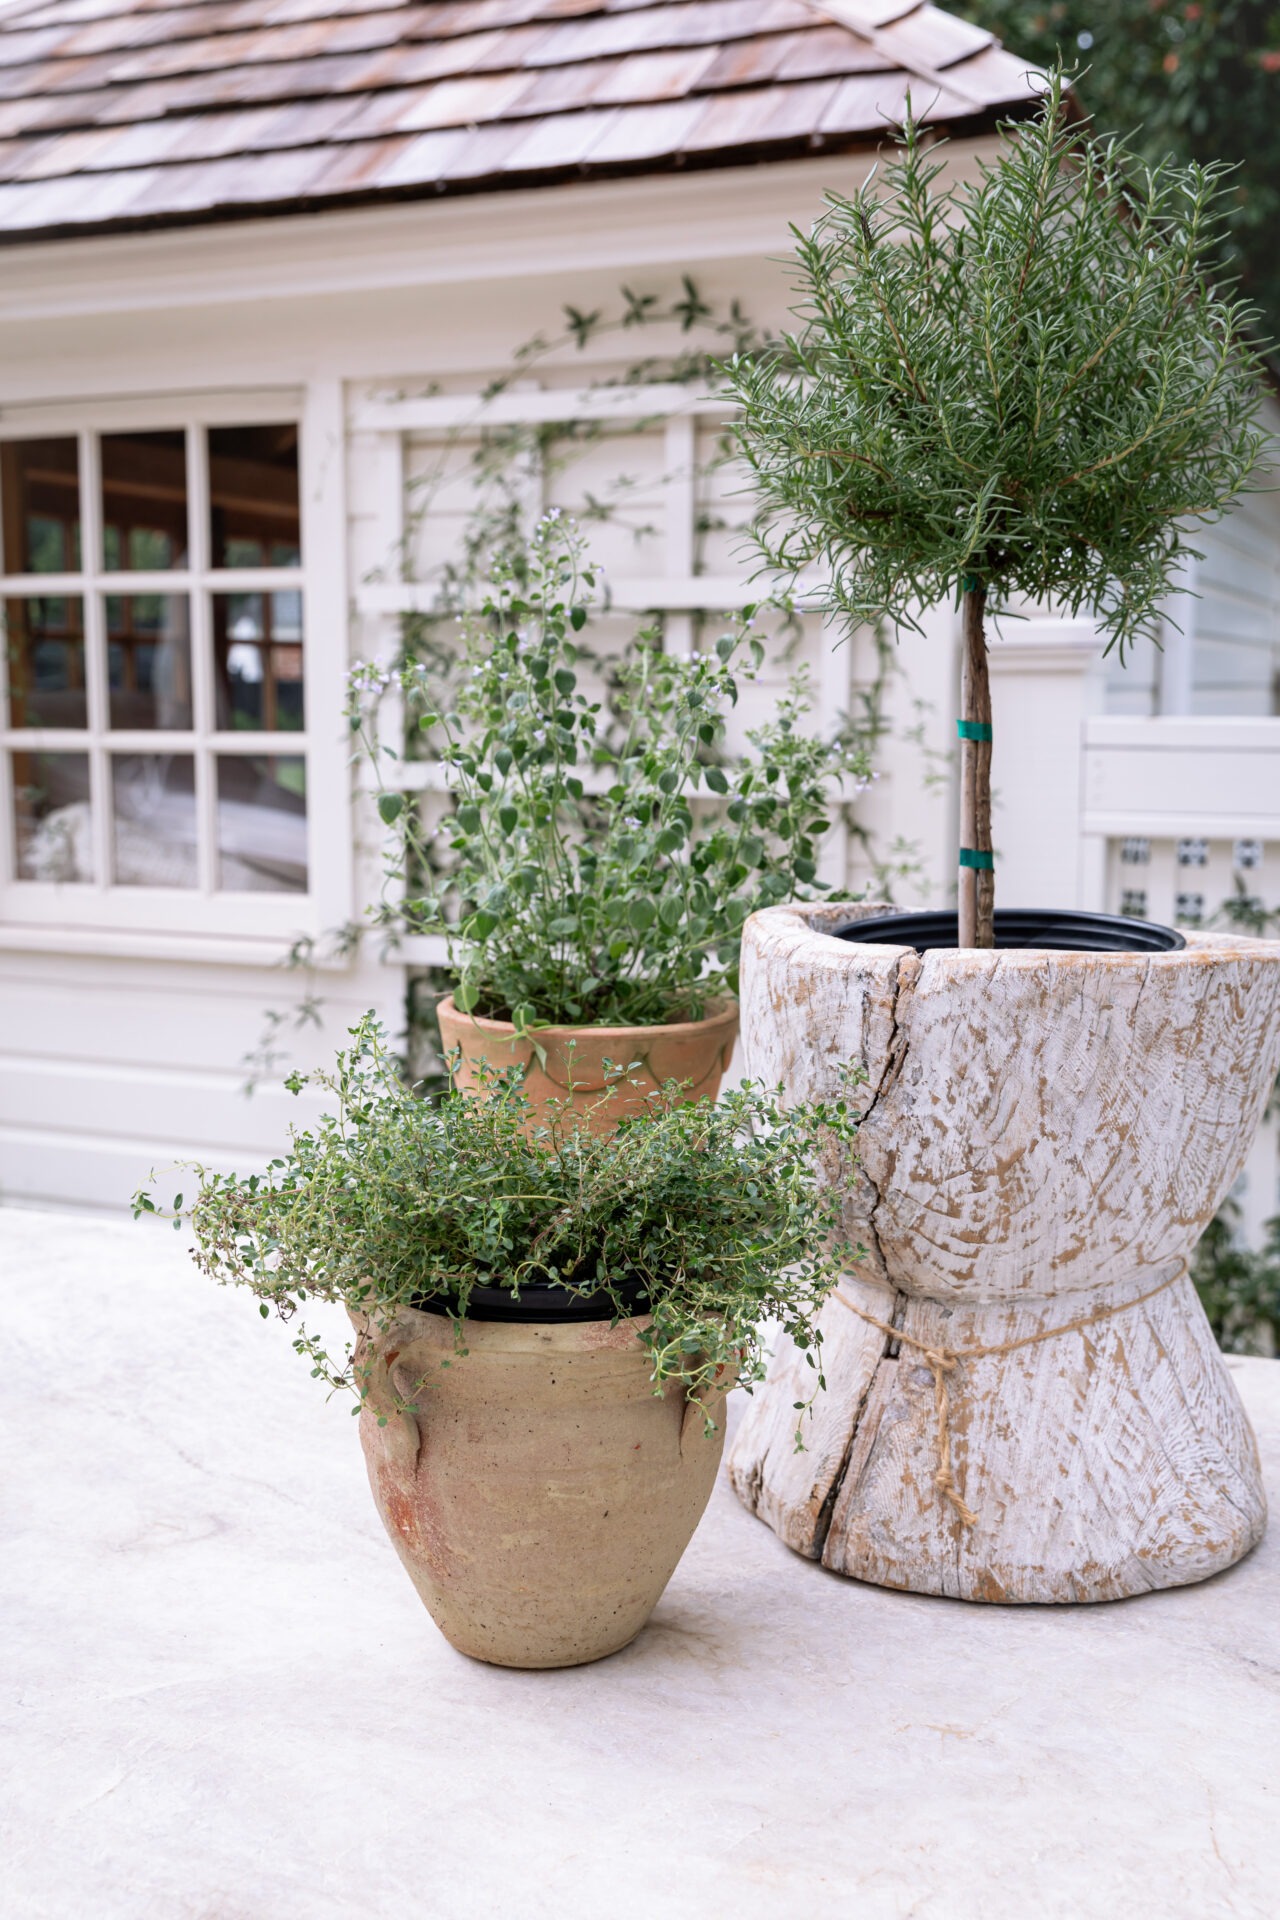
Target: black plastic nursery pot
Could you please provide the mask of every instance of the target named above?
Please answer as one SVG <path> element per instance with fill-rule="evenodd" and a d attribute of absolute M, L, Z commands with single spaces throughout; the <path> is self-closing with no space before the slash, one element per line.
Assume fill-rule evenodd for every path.
<path fill-rule="evenodd" d="M 506 1288 L 475 1283 L 470 1292 L 467 1316 L 470 1320 L 524 1325 L 605 1321 L 613 1319 L 616 1307 L 603 1290 L 580 1296 L 554 1284 L 522 1286 L 518 1299 Z M 632 1282 L 618 1289 L 631 1314 L 638 1315 L 647 1311 L 648 1297 L 640 1282 Z M 440 1296 L 417 1296 L 412 1303 L 416 1310 L 443 1315 L 450 1311 L 450 1303 Z"/>
<path fill-rule="evenodd" d="M 996 909 L 994 916 L 995 949 L 1039 949 L 1093 953 L 1142 954 L 1184 951 L 1185 937 L 1174 929 L 1138 919 L 1072 910 Z M 955 909 L 880 915 L 834 928 L 834 936 L 853 943 L 909 946 L 920 952 L 958 949 L 958 915 Z"/>

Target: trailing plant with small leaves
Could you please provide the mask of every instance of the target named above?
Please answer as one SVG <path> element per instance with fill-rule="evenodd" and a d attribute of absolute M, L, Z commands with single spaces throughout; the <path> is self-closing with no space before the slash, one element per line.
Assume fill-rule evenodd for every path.
<path fill-rule="evenodd" d="M 817 1309 L 856 1250 L 844 1245 L 837 1195 L 819 1182 L 818 1153 L 835 1140 L 851 1148 L 855 1131 L 852 1104 L 844 1099 L 782 1110 L 757 1086 L 734 1089 L 717 1104 L 682 1105 L 680 1087 L 670 1087 L 606 1138 L 589 1133 L 564 1112 L 536 1125 L 514 1075 L 492 1081 L 483 1100 L 452 1093 L 433 1106 L 407 1088 L 380 1026 L 371 1014 L 356 1025 L 334 1072 L 290 1079 L 291 1090 L 317 1084 L 334 1095 L 337 1110 L 308 1131 L 294 1133 L 290 1153 L 248 1178 L 195 1168 L 199 1191 L 185 1215 L 179 1194 L 172 1214 L 194 1230 L 196 1264 L 213 1280 L 252 1291 L 263 1314 L 293 1320 L 310 1301 L 335 1302 L 385 1320 L 401 1308 L 436 1302 L 457 1320 L 457 1352 L 465 1353 L 465 1315 L 477 1283 L 518 1294 L 530 1285 L 563 1287 L 568 1298 L 603 1293 L 617 1319 L 646 1314 L 636 1333 L 652 1359 L 654 1386 L 682 1377 L 691 1396 L 731 1363 L 747 1385 L 763 1376 L 762 1327 L 776 1321 L 810 1357 L 819 1387 Z M 294 1347 L 330 1385 L 363 1389 L 351 1355 L 333 1356 L 303 1327 Z M 146 1190 L 134 1197 L 134 1216 L 168 1211 Z"/>
<path fill-rule="evenodd" d="M 962 774 L 961 945 L 991 945 L 990 728 L 984 614 L 987 603 L 1019 597 L 1095 614 L 1122 658 L 1139 635 L 1154 636 L 1197 526 L 1216 520 L 1246 484 L 1261 455 L 1259 360 L 1248 338 L 1255 315 L 1207 271 L 1221 237 L 1229 192 L 1227 170 L 1211 165 L 1145 167 L 1119 143 L 1098 140 L 1070 116 L 1066 80 L 1058 70 L 1033 121 L 1005 126 L 1002 152 L 970 181 L 950 178 L 944 153 L 908 118 L 896 161 L 851 200 L 833 198 L 811 235 L 796 234 L 800 330 L 768 350 L 734 358 L 726 370 L 743 406 L 740 440 L 765 505 L 759 538 L 768 563 L 791 576 L 812 566 L 828 584 L 829 605 L 855 625 L 882 615 L 917 629 L 919 610 L 956 597 L 965 608 Z"/>
<path fill-rule="evenodd" d="M 597 579 L 572 524 L 553 513 L 544 518 L 520 564 L 498 564 L 481 614 L 462 623 L 462 668 L 449 711 L 440 710 L 440 677 L 429 664 L 410 659 L 397 676 L 404 709 L 447 768 L 456 810 L 445 824 L 452 863 L 433 876 L 430 843 L 416 808 L 398 791 L 381 790 L 379 814 L 397 835 L 388 868 L 389 918 L 412 931 L 447 935 L 460 1009 L 512 1020 L 522 1032 L 541 1024 L 645 1025 L 701 1017 L 711 999 L 736 991 L 741 925 L 754 909 L 820 891 L 816 854 L 836 785 L 865 778 L 865 750 L 845 739 L 821 741 L 800 726 L 808 705 L 802 678 L 778 703 L 771 723 L 748 734 L 751 752 L 731 764 L 720 762 L 727 715 L 764 652 L 746 617 L 709 652 L 674 658 L 648 633 L 614 664 L 609 714 L 585 683 L 594 662 L 581 635 Z M 370 713 L 382 684 L 360 669 L 353 678 L 351 724 L 380 773 L 383 761 Z M 406 875 L 432 879 L 431 890 L 403 898 Z"/>

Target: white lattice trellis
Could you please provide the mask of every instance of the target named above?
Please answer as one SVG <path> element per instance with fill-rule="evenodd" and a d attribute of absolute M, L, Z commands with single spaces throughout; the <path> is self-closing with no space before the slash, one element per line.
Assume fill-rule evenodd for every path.
<path fill-rule="evenodd" d="M 733 402 L 706 385 L 667 383 L 586 388 L 509 388 L 489 398 L 477 392 L 424 396 L 370 396 L 355 402 L 349 430 L 373 460 L 377 545 L 390 561 L 358 585 L 353 596 L 367 654 L 387 661 L 396 655 L 401 617 L 433 611 L 438 591 L 429 580 L 385 576 L 393 570 L 410 574 L 411 520 L 407 450 L 413 442 L 477 439 L 487 429 L 568 422 L 660 433 L 662 445 L 662 562 L 651 571 L 629 573 L 610 566 L 605 573 L 606 601 L 610 613 L 638 616 L 662 614 L 666 646 L 677 650 L 691 646 L 696 616 L 733 613 L 762 593 L 745 561 L 734 569 L 697 570 L 699 432 L 730 420 Z M 826 644 L 809 647 L 817 725 L 848 711 L 851 694 L 851 649 Z M 437 763 L 401 763 L 386 775 L 405 792 L 447 792 L 447 771 Z M 847 878 L 848 833 L 838 817 L 822 848 L 820 873 L 834 885 Z M 400 941 L 395 956 L 407 965 L 437 965 L 446 957 L 442 939 L 417 935 Z M 541 476 L 533 476 L 534 513 L 547 503 Z M 383 722 L 394 729 L 395 716 L 386 714 Z"/>

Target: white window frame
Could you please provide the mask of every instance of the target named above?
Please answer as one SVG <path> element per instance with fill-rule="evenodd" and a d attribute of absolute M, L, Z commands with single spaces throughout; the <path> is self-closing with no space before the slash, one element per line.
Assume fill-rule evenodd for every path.
<path fill-rule="evenodd" d="M 76 437 L 79 443 L 81 570 L 66 574 L 0 574 L 0 599 L 36 594 L 83 598 L 89 726 L 84 729 L 12 728 L 6 702 L 0 710 L 0 748 L 6 757 L 0 780 L 0 947 L 169 955 L 253 961 L 277 957 L 299 936 L 316 936 L 352 918 L 353 862 L 349 756 L 343 721 L 347 649 L 346 528 L 343 398 L 340 381 L 328 380 L 293 389 L 245 390 L 6 408 L 0 414 L 0 438 Z M 301 567 L 216 569 L 211 566 L 204 430 L 221 425 L 293 424 L 299 427 Z M 213 592 L 300 591 L 303 603 L 305 730 L 287 735 L 215 730 L 211 618 Z M 306 893 L 222 892 L 217 889 L 215 756 L 265 753 L 305 758 L 306 771 L 308 886 Z M 187 566 L 163 572 L 104 571 L 97 439 L 103 432 L 186 429 L 190 551 Z M 110 878 L 109 755 L 114 751 L 192 753 L 197 759 L 199 878 L 194 888 L 113 885 Z M 105 601 L 108 593 L 184 593 L 190 604 L 194 712 L 191 730 L 109 730 Z M 96 880 L 57 884 L 18 878 L 10 756 L 15 751 L 89 753 Z"/>

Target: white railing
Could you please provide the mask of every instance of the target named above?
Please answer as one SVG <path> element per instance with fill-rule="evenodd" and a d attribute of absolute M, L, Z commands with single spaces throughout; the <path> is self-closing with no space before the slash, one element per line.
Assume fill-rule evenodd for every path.
<path fill-rule="evenodd" d="M 1165 921 L 1190 923 L 1215 913 L 1223 901 L 1242 889 L 1273 907 L 1280 904 L 1280 718 L 1169 717 L 1129 718 L 1095 716 L 1083 725 L 1080 825 L 1084 904 Z"/>
<path fill-rule="evenodd" d="M 1171 924 L 1194 925 L 1219 915 L 1224 901 L 1244 893 L 1271 910 L 1280 905 L 1280 718 L 1212 717 L 1094 717 L 1083 724 L 1080 821 L 1084 904 Z M 1280 1210 L 1280 1143 L 1273 1118 L 1262 1126 L 1233 1194 L 1241 1209 L 1242 1239 L 1260 1245 L 1266 1220 Z"/>
<path fill-rule="evenodd" d="M 1144 832 L 1170 838 L 1195 832 L 1218 838 L 1280 838 L 1280 717 L 1096 717 L 1086 719 L 1083 746 L 1085 756 L 1082 832 L 1095 835 Z"/>

